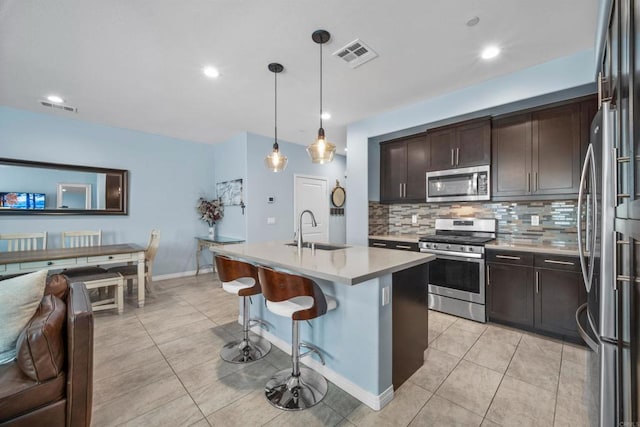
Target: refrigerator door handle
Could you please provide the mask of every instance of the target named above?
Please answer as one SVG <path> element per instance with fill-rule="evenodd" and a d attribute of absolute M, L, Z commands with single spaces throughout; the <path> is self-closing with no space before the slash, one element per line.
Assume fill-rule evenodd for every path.
<path fill-rule="evenodd" d="M 585 262 L 584 242 L 581 223 L 582 213 L 582 202 L 585 196 L 584 191 L 588 171 L 593 174 L 593 171 L 589 168 L 593 153 L 593 146 L 589 144 L 582 169 L 577 205 L 577 233 L 579 257 L 581 268 L 581 270 L 587 292 L 589 292 L 591 288 L 590 278 L 588 272 L 588 268 Z"/>
<path fill-rule="evenodd" d="M 576 325 L 577 325 L 579 335 L 591 349 L 591 350 L 598 353 L 599 348 L 598 343 L 594 341 L 590 335 L 585 330 L 579 320 L 581 313 L 587 309 L 587 303 L 583 303 L 577 310 L 575 314 Z M 591 326 L 587 323 L 587 327 Z"/>

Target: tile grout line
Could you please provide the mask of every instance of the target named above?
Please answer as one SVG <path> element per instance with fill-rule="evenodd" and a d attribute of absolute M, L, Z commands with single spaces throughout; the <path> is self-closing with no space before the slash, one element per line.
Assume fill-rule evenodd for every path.
<path fill-rule="evenodd" d="M 483 416 L 483 422 L 486 418 L 487 420 L 487 415 L 490 408 L 494 401 L 500 387 L 505 377 L 509 367 L 511 364 L 519 346 L 524 336 L 522 333 L 516 345 L 516 348 L 512 355 L 502 376 L 499 383 L 488 407 Z M 489 421 L 494 422 L 494 421 L 489 419 Z"/>
<path fill-rule="evenodd" d="M 556 385 L 556 389 L 554 402 L 553 419 L 553 423 L 555 426 L 556 413 L 558 398 L 560 380 L 562 372 L 562 367 L 564 356 L 564 350 L 565 346 L 563 341 L 562 347 L 558 377 L 558 381 Z"/>
<path fill-rule="evenodd" d="M 480 334 L 469 348 L 460 358 L 456 364 L 451 370 L 432 394 L 433 395 L 429 398 L 412 419 L 409 424 L 414 421 L 419 413 L 433 397 L 446 381 L 453 372 L 459 365 L 462 360 L 464 360 L 464 357 L 477 342 L 480 338 L 485 333 L 488 328 L 484 328 L 486 329 Z M 455 319 L 444 331 L 440 333 L 436 339 L 444 334 L 444 332 L 453 326 L 459 319 Z M 451 402 L 451 401 L 439 395 L 437 396 L 458 406 L 455 402 Z M 457 357 L 441 350 L 437 350 L 442 352 L 451 356 Z M 475 412 L 469 410 L 463 407 L 463 409 L 475 414 Z M 425 389 L 416 384 L 419 387 Z M 472 363 L 474 362 L 466 361 Z"/>

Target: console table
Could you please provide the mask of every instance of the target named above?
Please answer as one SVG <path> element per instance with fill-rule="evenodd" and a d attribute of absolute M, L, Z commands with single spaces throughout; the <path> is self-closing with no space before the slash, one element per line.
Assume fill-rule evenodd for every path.
<path fill-rule="evenodd" d="M 32 272 L 42 270 L 55 270 L 69 268 L 96 266 L 104 266 L 110 264 L 137 263 L 138 287 L 138 306 L 143 308 L 145 301 L 145 248 L 135 244 L 117 244 L 115 245 L 108 245 L 74 248 L 64 248 L 40 250 L 5 252 L 0 253 L 0 275 L 5 275 Z"/>
<path fill-rule="evenodd" d="M 196 275 L 197 276 L 201 267 L 200 264 L 200 256 L 203 249 L 208 249 L 212 247 L 228 244 L 243 243 L 245 240 L 238 238 L 234 238 L 222 236 L 217 236 L 213 237 L 207 236 L 196 236 L 195 238 L 197 241 L 196 264 L 197 264 Z M 216 260 L 212 259 L 212 263 L 213 271 L 216 271 L 215 265 L 215 261 Z M 212 258 L 214 258 L 216 254 L 212 254 Z M 204 267 L 209 265 L 205 265 Z"/>

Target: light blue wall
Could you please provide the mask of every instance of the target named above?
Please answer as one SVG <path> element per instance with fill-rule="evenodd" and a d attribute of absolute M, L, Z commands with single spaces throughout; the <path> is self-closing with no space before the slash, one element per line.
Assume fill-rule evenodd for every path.
<path fill-rule="evenodd" d="M 368 200 L 377 194 L 370 195 L 369 174 L 378 175 L 377 166 L 374 160 L 369 161 L 369 138 L 419 126 L 428 123 L 435 123 L 454 117 L 464 117 L 473 113 L 520 101 L 587 85 L 594 84 L 594 50 L 586 50 L 572 55 L 528 68 L 441 96 L 369 118 L 349 125 L 347 131 L 347 145 L 348 149 L 347 166 L 349 177 L 350 196 L 347 200 L 347 242 L 354 244 L 366 245 L 368 232 Z"/>
<path fill-rule="evenodd" d="M 282 153 L 288 157 L 288 166 L 284 171 L 276 173 L 269 171 L 264 165 L 264 158 L 272 150 L 273 138 L 249 133 L 247 137 L 247 175 L 249 184 L 246 191 L 246 200 L 248 216 L 247 231 L 247 241 L 255 242 L 292 239 L 294 230 L 293 194 L 294 184 L 294 174 L 300 174 L 328 178 L 329 190 L 334 187 L 336 178 L 347 191 L 347 200 L 350 196 L 347 183 L 344 177 L 345 173 L 346 159 L 341 155 L 336 155 L 333 162 L 324 165 L 312 164 L 304 146 L 283 141 L 279 141 L 279 146 Z M 337 243 L 345 242 L 345 217 L 331 217 L 330 222 L 330 241 Z M 267 196 L 275 196 L 275 203 L 269 204 L 267 200 Z M 276 218 L 276 224 L 266 224 L 269 217 Z"/>
<path fill-rule="evenodd" d="M 216 183 L 239 179 L 243 179 L 244 195 L 244 200 L 246 205 L 247 169 L 247 137 L 246 133 L 241 133 L 222 143 L 213 145 L 214 154 L 214 158 L 212 166 L 214 171 L 214 181 L 211 185 L 211 189 L 207 194 L 208 198 L 216 196 Z M 224 218 L 217 225 L 217 232 L 222 236 L 246 239 L 247 220 L 246 209 L 244 215 L 240 206 L 224 206 Z M 203 235 L 208 227 L 203 221 Z"/>
<path fill-rule="evenodd" d="M 51 247 L 60 247 L 59 232 L 66 230 L 102 229 L 104 244 L 129 242 L 146 245 L 153 227 L 161 231 L 160 247 L 154 265 L 154 273 L 160 275 L 195 270 L 195 242 L 193 236 L 205 232 L 195 210 L 198 197 L 211 191 L 214 180 L 213 162 L 215 154 L 212 146 L 145 133 L 89 123 L 66 118 L 0 107 L 0 157 L 111 168 L 127 169 L 130 173 L 129 216 L 0 216 L 0 233 L 13 232 L 48 231 L 51 237 L 49 243 Z"/>

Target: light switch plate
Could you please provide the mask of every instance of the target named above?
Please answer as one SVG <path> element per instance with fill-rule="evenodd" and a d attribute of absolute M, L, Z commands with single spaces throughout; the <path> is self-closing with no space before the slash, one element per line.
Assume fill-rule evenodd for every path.
<path fill-rule="evenodd" d="M 411 220 L 412 224 L 417 224 L 418 220 L 418 215 L 414 214 L 413 216 L 412 214 L 412 218 Z"/>
<path fill-rule="evenodd" d="M 534 226 L 539 226 L 539 215 L 531 215 L 531 225 Z"/>
<path fill-rule="evenodd" d="M 276 222 L 276 218 L 274 217 L 268 217 L 267 220 L 267 224 L 275 224 Z"/>

